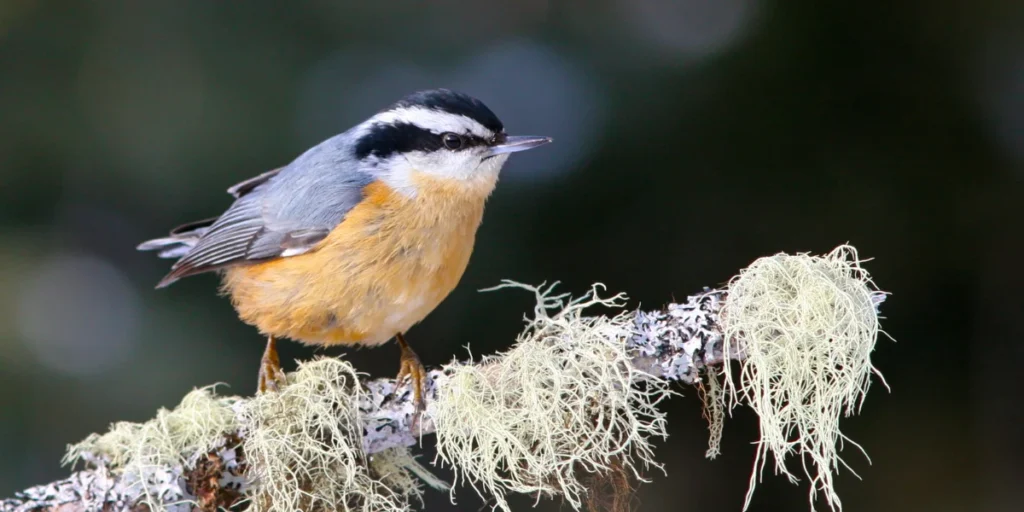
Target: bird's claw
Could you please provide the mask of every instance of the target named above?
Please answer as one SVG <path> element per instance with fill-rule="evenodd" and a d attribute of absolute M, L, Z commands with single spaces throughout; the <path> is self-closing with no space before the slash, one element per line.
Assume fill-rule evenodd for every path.
<path fill-rule="evenodd" d="M 275 392 L 279 391 L 286 383 L 286 374 L 281 368 L 276 346 L 276 339 L 270 337 L 261 360 L 258 379 L 258 393 Z"/>
<path fill-rule="evenodd" d="M 423 390 L 427 373 L 418 356 L 406 342 L 400 334 L 397 338 L 402 351 L 401 356 L 400 370 L 396 377 L 396 384 L 400 385 L 407 376 L 410 380 L 413 391 L 413 404 L 417 415 L 425 409 Z"/>

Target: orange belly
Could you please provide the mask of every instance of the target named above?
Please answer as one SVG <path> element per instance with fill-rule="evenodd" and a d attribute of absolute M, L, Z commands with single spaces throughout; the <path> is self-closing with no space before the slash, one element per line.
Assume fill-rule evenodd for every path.
<path fill-rule="evenodd" d="M 378 181 L 364 188 L 365 199 L 348 213 L 344 221 L 310 252 L 256 264 L 228 268 L 224 274 L 224 288 L 243 321 L 257 327 L 264 334 L 319 345 L 348 344 L 380 345 L 425 318 L 456 286 L 468 264 L 488 191 L 473 194 L 421 178 L 417 196 L 411 198 L 396 192 Z"/>

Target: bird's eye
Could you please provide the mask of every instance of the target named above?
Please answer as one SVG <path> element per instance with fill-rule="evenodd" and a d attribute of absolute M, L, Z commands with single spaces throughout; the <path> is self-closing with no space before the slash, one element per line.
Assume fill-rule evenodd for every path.
<path fill-rule="evenodd" d="M 464 142 L 463 138 L 457 134 L 451 132 L 447 132 L 442 135 L 442 141 L 447 148 L 453 150 L 459 149 L 463 146 Z"/>

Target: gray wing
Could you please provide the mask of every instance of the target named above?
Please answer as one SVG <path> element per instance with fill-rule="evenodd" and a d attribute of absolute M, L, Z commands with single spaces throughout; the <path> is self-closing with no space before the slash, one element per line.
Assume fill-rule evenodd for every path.
<path fill-rule="evenodd" d="M 334 138 L 315 147 L 286 167 L 265 173 L 230 187 L 227 191 L 236 197 L 235 202 L 218 218 L 180 226 L 169 237 L 146 242 L 138 246 L 140 250 L 160 249 L 163 257 L 181 257 L 156 287 L 164 287 L 183 277 L 235 265 L 300 254 L 309 250 L 325 237 L 363 197 L 363 188 L 374 179 L 360 170 Z"/>

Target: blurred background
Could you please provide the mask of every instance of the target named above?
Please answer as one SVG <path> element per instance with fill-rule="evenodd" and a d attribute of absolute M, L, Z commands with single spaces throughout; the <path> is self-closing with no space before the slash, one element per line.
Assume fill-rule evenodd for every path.
<path fill-rule="evenodd" d="M 444 86 L 482 98 L 514 133 L 552 135 L 556 144 L 511 158 L 490 201 L 471 264 L 457 291 L 409 335 L 427 365 L 510 346 L 533 299 L 526 292 L 478 293 L 505 278 L 531 283 L 560 280 L 564 291 L 582 293 L 596 280 L 631 296 L 631 305 L 653 307 L 724 282 L 756 258 L 782 251 L 823 253 L 846 241 L 856 246 L 880 288 L 894 293 L 885 303 L 883 327 L 898 341 L 880 340 L 873 359 L 892 387 L 890 394 L 876 380 L 861 415 L 845 421 L 846 432 L 870 453 L 871 464 L 851 448 L 842 453 L 862 480 L 844 470 L 837 482 L 846 510 L 1014 511 L 1024 499 L 1024 408 L 1018 375 L 1024 361 L 1024 298 L 1020 266 L 1024 244 L 1024 4 L 1008 0 L 861 3 L 761 0 L 521 0 L 501 6 L 475 2 L 1 2 L 0 14 L 0 497 L 68 474 L 59 462 L 65 446 L 118 420 L 143 421 L 194 387 L 222 381 L 228 393 L 252 394 L 264 339 L 237 319 L 209 273 L 157 292 L 153 287 L 171 264 L 133 247 L 181 223 L 218 214 L 229 205 L 227 186 L 280 165 L 415 89 Z M 658 444 L 667 472 L 639 489 L 639 510 L 741 510 L 758 433 L 754 415 L 741 410 L 726 426 L 722 458 L 705 460 L 706 428 L 694 389 L 669 404 L 671 438 Z M 288 342 L 281 349 L 286 368 L 321 353 L 346 357 L 375 377 L 397 372 L 398 348 L 316 351 Z M 769 467 L 752 503 L 752 511 L 807 510 L 806 488 L 773 476 Z M 428 510 L 480 510 L 483 502 L 467 487 L 453 506 L 444 492 L 427 493 Z M 539 510 L 557 510 L 559 502 L 543 501 Z M 524 497 L 513 504 L 525 510 L 534 502 Z"/>

